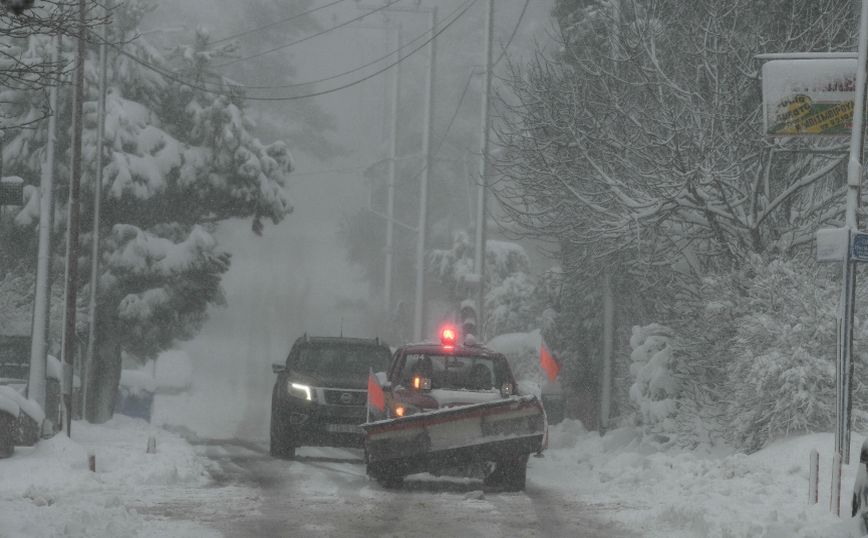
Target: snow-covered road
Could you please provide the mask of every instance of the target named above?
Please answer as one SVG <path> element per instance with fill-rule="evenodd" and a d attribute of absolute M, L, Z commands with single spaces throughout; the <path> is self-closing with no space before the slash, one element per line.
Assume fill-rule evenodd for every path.
<path fill-rule="evenodd" d="M 198 444 L 197 451 L 210 459 L 209 471 L 215 479 L 210 494 L 153 507 L 148 511 L 154 516 L 193 521 L 232 537 L 291 536 L 357 537 L 362 536 L 408 536 L 418 533 L 428 536 L 471 537 L 532 536 L 572 536 L 618 538 L 632 535 L 593 515 L 593 508 L 559 494 L 534 481 L 534 459 L 530 463 L 528 488 L 525 493 L 484 493 L 478 481 L 428 478 L 409 479 L 402 490 L 386 490 L 366 478 L 360 451 L 329 448 L 301 448 L 295 461 L 275 460 L 268 455 L 265 443 L 224 441 Z M 223 517 L 214 510 L 214 499 L 228 500 L 234 496 L 240 500 L 235 507 Z"/>

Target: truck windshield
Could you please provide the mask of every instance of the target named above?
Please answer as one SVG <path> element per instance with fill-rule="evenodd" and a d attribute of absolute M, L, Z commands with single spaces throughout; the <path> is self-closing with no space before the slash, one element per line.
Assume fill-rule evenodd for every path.
<path fill-rule="evenodd" d="M 409 387 L 414 376 L 419 375 L 425 378 L 431 378 L 431 389 L 466 390 L 491 390 L 500 387 L 506 379 L 505 368 L 502 362 L 491 357 L 417 354 L 408 354 L 406 358 L 400 380 L 402 386 Z"/>
<path fill-rule="evenodd" d="M 390 358 L 389 351 L 381 347 L 369 346 L 323 345 L 302 348 L 295 363 L 291 367 L 297 372 L 321 376 L 336 377 L 345 377 L 366 376 L 370 370 L 376 372 L 385 370 L 388 366 Z"/>

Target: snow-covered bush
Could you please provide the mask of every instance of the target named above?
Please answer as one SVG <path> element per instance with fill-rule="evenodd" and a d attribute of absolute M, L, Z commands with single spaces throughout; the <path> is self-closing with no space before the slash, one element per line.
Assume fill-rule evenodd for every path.
<path fill-rule="evenodd" d="M 679 384 L 673 372 L 675 364 L 674 335 L 668 327 L 656 324 L 643 327 L 633 327 L 630 343 L 632 349 L 630 371 L 634 380 L 629 392 L 632 403 L 636 406 L 641 424 L 653 428 L 659 428 L 665 431 L 671 431 L 675 429 L 672 420 L 678 409 L 678 400 Z"/>
<path fill-rule="evenodd" d="M 834 425 L 835 405 L 835 344 L 838 286 L 832 281 L 828 272 L 810 262 L 795 260 L 774 260 L 768 263 L 755 259 L 745 273 L 744 294 L 739 300 L 738 315 L 733 319 L 735 333 L 730 343 L 731 353 L 726 380 L 730 431 L 735 444 L 748 450 L 759 449 L 771 440 L 790 433 L 828 430 Z"/>

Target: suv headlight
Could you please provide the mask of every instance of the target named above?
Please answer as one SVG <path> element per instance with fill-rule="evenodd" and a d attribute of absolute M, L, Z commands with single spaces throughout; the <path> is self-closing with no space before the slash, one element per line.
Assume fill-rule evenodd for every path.
<path fill-rule="evenodd" d="M 296 398 L 303 399 L 308 401 L 312 401 L 314 393 L 312 388 L 310 386 L 289 381 L 287 383 L 287 391 L 289 395 Z"/>

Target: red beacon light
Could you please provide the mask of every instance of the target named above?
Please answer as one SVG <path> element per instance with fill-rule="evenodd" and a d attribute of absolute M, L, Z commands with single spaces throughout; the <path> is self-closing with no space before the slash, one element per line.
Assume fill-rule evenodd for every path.
<path fill-rule="evenodd" d="M 454 347 L 456 343 L 457 339 L 457 331 L 452 327 L 445 327 L 440 331 L 440 336 L 441 344 L 445 347 Z"/>

